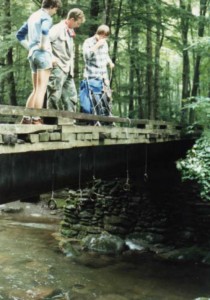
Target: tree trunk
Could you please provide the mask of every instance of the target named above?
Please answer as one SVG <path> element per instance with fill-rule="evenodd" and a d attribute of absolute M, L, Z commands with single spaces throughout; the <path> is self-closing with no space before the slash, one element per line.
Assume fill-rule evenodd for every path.
<path fill-rule="evenodd" d="M 120 0 L 118 11 L 117 19 L 115 27 L 114 40 L 113 50 L 112 55 L 112 60 L 115 65 L 116 62 L 117 54 L 118 44 L 118 40 L 120 28 L 121 20 L 122 4 L 123 0 Z M 111 79 L 110 86 L 112 87 L 113 80 L 114 78 L 114 73 Z"/>
<path fill-rule="evenodd" d="M 182 99 L 185 99 L 189 97 L 190 95 L 190 64 L 188 51 L 184 49 L 188 46 L 188 39 L 189 21 L 189 17 L 188 12 L 191 12 L 191 8 L 189 4 L 186 6 L 184 0 L 180 0 L 180 6 L 184 13 L 181 16 L 181 31 L 183 47 L 183 64 L 182 81 L 183 85 L 182 92 Z"/>
<path fill-rule="evenodd" d="M 105 0 L 105 21 L 104 23 L 110 27 L 111 25 L 111 8 L 113 7 L 114 3 L 114 1 L 112 0 Z M 119 5 L 120 7 L 120 4 Z"/>
<path fill-rule="evenodd" d="M 121 19 L 122 5 L 123 0 L 120 0 L 119 5 L 117 19 L 115 27 L 114 42 L 113 51 L 112 60 L 114 64 L 116 61 L 117 56 L 118 40 L 120 28 Z"/>
<path fill-rule="evenodd" d="M 146 5 L 147 13 L 147 22 L 146 27 L 147 25 L 146 42 L 146 52 L 147 56 L 146 77 L 146 100 L 148 104 L 148 118 L 150 119 L 154 119 L 154 111 L 155 111 L 153 95 L 153 68 L 152 64 L 153 60 L 153 56 L 152 37 L 152 26 L 150 18 L 151 12 L 151 8 L 149 4 Z"/>
<path fill-rule="evenodd" d="M 11 105 L 17 105 L 16 92 L 14 75 L 13 68 L 13 48 L 9 47 L 5 56 L 5 62 L 7 70 L 5 77 L 4 76 L 5 96 L 6 98 L 4 102 L 7 102 Z M 4 6 L 3 4 L 5 20 L 3 30 L 3 37 L 8 37 L 12 31 L 11 19 L 10 8 L 10 4 L 11 6 L 10 0 L 4 0 Z"/>
<path fill-rule="evenodd" d="M 14 106 L 17 105 L 16 92 L 15 83 L 14 74 L 12 70 L 13 64 L 13 49 L 10 47 L 8 50 L 6 60 L 8 67 L 11 68 L 11 69 L 8 74 L 7 73 L 6 79 L 8 86 L 8 92 L 9 104 Z"/>
<path fill-rule="evenodd" d="M 162 31 L 161 33 L 161 17 L 162 19 L 161 11 L 159 8 L 161 4 L 160 5 L 160 1 L 158 1 L 156 7 L 156 19 L 157 23 L 156 28 L 156 38 L 155 53 L 154 80 L 154 118 L 157 119 L 159 118 L 160 92 L 160 50 L 163 42 L 163 38 L 164 32 Z"/>
<path fill-rule="evenodd" d="M 191 97 L 193 97 L 193 98 L 197 96 L 199 92 L 200 80 L 200 69 L 201 57 L 198 53 L 195 60 L 194 72 L 192 90 Z M 204 32 L 205 26 L 204 19 L 206 14 L 207 8 L 207 4 L 208 0 L 200 0 L 200 20 L 198 26 L 198 35 L 199 37 L 203 37 L 204 36 Z M 191 109 L 190 112 L 189 118 L 189 122 L 192 123 L 195 121 L 195 113 L 193 109 Z"/>
<path fill-rule="evenodd" d="M 98 18 L 100 11 L 100 7 L 99 0 L 91 0 L 90 5 L 90 19 L 93 20 L 98 20 Z M 94 21 L 90 27 L 89 36 L 93 36 L 95 33 L 99 24 L 95 22 Z"/>
<path fill-rule="evenodd" d="M 186 6 L 186 1 L 184 0 L 180 0 L 180 8 L 182 9 L 181 22 L 181 33 L 183 48 L 183 58 L 182 79 L 182 99 L 186 99 L 189 98 L 190 94 L 190 64 L 189 55 L 187 50 L 185 50 L 188 45 L 188 40 L 189 20 L 189 13 L 191 13 L 191 7 L 189 3 Z M 189 118 L 187 110 L 183 110 L 181 118 L 183 123 L 188 123 L 189 119 L 187 118 Z M 182 101 L 182 105 L 183 107 L 183 103 Z"/>
<path fill-rule="evenodd" d="M 198 54 L 196 57 L 194 71 L 193 83 L 192 87 L 192 91 L 191 96 L 195 97 L 196 96 L 198 95 L 200 80 L 200 68 L 201 56 Z M 204 36 L 204 32 L 205 26 L 204 19 L 206 14 L 207 8 L 207 1 L 209 0 L 200 0 L 200 18 L 198 30 L 198 35 L 199 37 L 203 37 Z"/>
<path fill-rule="evenodd" d="M 144 117 L 145 112 L 144 114 L 143 101 L 142 96 L 143 84 L 141 74 L 141 67 L 139 66 L 138 65 L 135 69 L 137 81 L 137 93 L 138 109 L 138 116 L 136 117 L 141 118 L 143 119 Z"/>
<path fill-rule="evenodd" d="M 133 112 L 134 114 L 134 68 L 133 70 L 134 61 L 132 56 L 131 54 L 130 61 L 130 65 L 129 82 L 129 118 L 133 118 L 134 117 Z"/>
<path fill-rule="evenodd" d="M 137 93 L 141 94 L 140 93 L 139 89 L 140 87 L 140 81 L 139 58 L 138 60 L 139 54 L 139 35 L 138 31 L 139 25 L 136 21 L 135 16 L 135 12 L 138 5 L 138 1 L 134 0 L 131 0 L 131 30 L 130 47 L 129 51 L 130 55 L 130 64 L 129 85 L 129 117 L 133 117 L 131 118 L 138 117 L 135 115 L 135 111 L 137 111 L 135 102 Z M 138 88 L 136 85 L 135 75 L 138 76 Z M 138 102 L 137 100 L 139 106 L 139 99 L 138 97 Z"/>

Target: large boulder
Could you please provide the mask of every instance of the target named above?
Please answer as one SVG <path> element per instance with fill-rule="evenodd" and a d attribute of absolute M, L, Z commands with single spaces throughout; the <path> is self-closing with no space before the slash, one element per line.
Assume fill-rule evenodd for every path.
<path fill-rule="evenodd" d="M 122 252 L 126 247 L 124 240 L 123 241 L 120 237 L 113 235 L 112 235 L 106 232 L 104 232 L 99 235 L 89 235 L 82 240 L 84 250 L 85 250 L 102 253 L 103 254 L 118 254 Z"/>

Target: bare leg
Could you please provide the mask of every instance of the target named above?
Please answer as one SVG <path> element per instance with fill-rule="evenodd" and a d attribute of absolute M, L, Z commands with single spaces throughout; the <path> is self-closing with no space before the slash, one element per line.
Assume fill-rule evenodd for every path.
<path fill-rule="evenodd" d="M 38 73 L 32 73 L 32 80 L 33 88 L 32 92 L 27 100 L 26 105 L 27 108 L 36 108 L 40 109 L 43 107 L 44 99 L 50 74 L 50 69 L 46 70 L 40 70 L 36 72 Z M 30 124 L 31 122 L 31 118 L 25 115 L 21 121 L 22 124 Z M 42 122 L 41 118 L 37 117 L 36 118 L 32 118 L 32 124 L 42 124 Z"/>
<path fill-rule="evenodd" d="M 51 71 L 50 69 L 46 70 L 40 70 L 37 72 L 36 85 L 36 89 L 34 97 L 34 108 L 36 108 L 40 109 L 43 107 L 44 99 L 46 91 L 49 78 Z"/>
<path fill-rule="evenodd" d="M 33 90 L 28 99 L 26 105 L 26 107 L 31 108 L 40 108 L 40 110 L 43 106 L 44 98 L 46 91 L 49 78 L 50 74 L 50 70 L 49 69 L 47 70 L 38 70 L 37 73 L 33 73 L 32 76 L 32 78 Z"/>
<path fill-rule="evenodd" d="M 34 99 L 36 90 L 37 80 L 37 73 L 32 73 L 32 81 L 33 89 L 30 95 L 27 100 L 26 105 L 26 107 L 30 108 L 34 108 L 34 102 L 35 104 Z"/>

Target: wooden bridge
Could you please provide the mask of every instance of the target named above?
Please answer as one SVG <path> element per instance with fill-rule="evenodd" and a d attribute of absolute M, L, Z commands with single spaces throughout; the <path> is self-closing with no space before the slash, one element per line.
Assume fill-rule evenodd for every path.
<path fill-rule="evenodd" d="M 34 151 L 56 150 L 73 148 L 78 147 L 124 144 L 155 143 L 179 140 L 181 139 L 181 126 L 177 124 L 162 121 L 133 119 L 113 117 L 96 116 L 78 113 L 74 113 L 63 111 L 59 111 L 43 109 L 43 110 L 28 109 L 20 107 L 0 106 L 0 119 L 2 123 L 0 125 L 0 139 L 1 149 L 0 153 L 10 153 Z M 41 125 L 31 125 L 19 124 L 23 115 L 36 116 L 44 117 L 45 124 Z M 81 125 L 86 123 L 91 122 L 101 124 L 106 123 L 106 126 L 93 126 Z"/>
<path fill-rule="evenodd" d="M 145 165 L 145 159 L 152 161 L 168 157 L 176 159 L 183 155 L 193 142 L 183 138 L 181 125 L 168 122 L 152 120 L 143 120 L 113 117 L 98 116 L 45 109 L 39 110 L 8 106 L 0 106 L 0 204 L 22 198 L 28 198 L 52 189 L 78 184 L 78 175 L 84 179 L 90 178 L 94 174 L 102 176 L 106 173 L 113 176 L 118 176 L 124 172 L 125 176 L 125 165 Z M 44 125 L 31 125 L 19 124 L 23 115 L 44 117 Z"/>

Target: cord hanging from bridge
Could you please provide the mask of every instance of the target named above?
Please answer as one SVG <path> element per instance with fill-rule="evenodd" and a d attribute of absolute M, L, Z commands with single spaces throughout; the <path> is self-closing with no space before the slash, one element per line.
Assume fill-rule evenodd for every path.
<path fill-rule="evenodd" d="M 93 174 L 92 179 L 93 177 L 93 183 L 96 179 L 95 172 L 95 152 L 93 148 Z"/>
<path fill-rule="evenodd" d="M 49 201 L 47 203 L 48 207 L 53 210 L 54 209 L 58 206 L 57 205 L 56 201 L 54 197 L 55 181 L 55 166 L 56 154 L 57 152 L 55 151 L 53 156 L 52 165 L 52 180 L 51 193 L 51 197 Z"/>
<path fill-rule="evenodd" d="M 78 186 L 79 184 L 78 188 L 79 186 L 80 198 L 81 199 L 82 198 L 82 194 L 81 183 L 81 173 L 82 169 L 81 171 L 82 165 L 82 153 L 80 153 L 79 156 L 79 181 Z"/>
<path fill-rule="evenodd" d="M 125 118 L 128 120 L 129 126 L 130 128 L 132 123 L 130 118 L 128 117 Z"/>
<path fill-rule="evenodd" d="M 128 154 L 128 149 L 126 146 L 126 181 L 123 187 L 124 191 L 130 191 L 130 182 L 129 173 L 129 169 Z"/>
<path fill-rule="evenodd" d="M 148 148 L 146 143 L 145 145 L 145 165 L 144 178 L 144 182 L 147 182 L 148 180 Z"/>

